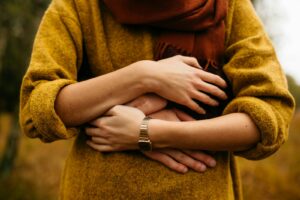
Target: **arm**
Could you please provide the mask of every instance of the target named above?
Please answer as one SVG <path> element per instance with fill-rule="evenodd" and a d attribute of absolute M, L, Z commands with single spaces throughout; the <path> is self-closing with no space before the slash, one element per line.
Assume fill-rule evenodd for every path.
<path fill-rule="evenodd" d="M 295 103 L 287 88 L 287 83 L 271 43 L 264 30 L 260 21 L 257 17 L 253 8 L 249 0 L 237 0 L 231 2 L 235 4 L 232 19 L 228 20 L 229 32 L 227 41 L 228 45 L 226 52 L 226 58 L 227 62 L 223 69 L 228 78 L 232 84 L 235 97 L 227 106 L 223 113 L 225 115 L 215 119 L 206 120 L 206 125 L 201 122 L 165 122 L 156 120 L 152 120 L 152 128 L 162 134 L 152 139 L 157 140 L 160 147 L 167 145 L 172 145 L 185 147 L 190 144 L 192 148 L 201 148 L 237 151 L 234 153 L 249 159 L 261 159 L 270 155 L 276 151 L 287 138 L 288 130 L 288 126 L 294 110 Z M 98 134 L 99 137 L 106 137 L 106 142 L 111 144 L 107 146 L 99 145 L 93 147 L 103 151 L 110 151 L 124 148 L 122 141 L 115 139 L 119 137 L 124 140 L 131 139 L 132 145 L 128 145 L 127 148 L 137 148 L 138 128 L 143 117 L 141 114 L 130 119 L 121 117 L 123 108 L 117 107 L 111 111 L 111 115 L 120 115 L 120 118 L 115 118 L 115 122 L 111 121 L 110 117 L 102 118 L 102 122 L 104 121 L 111 122 L 104 126 L 115 126 L 116 133 L 104 131 L 103 135 Z M 180 138 L 183 139 L 175 142 L 169 134 L 171 129 L 177 133 L 175 138 Z M 136 122 L 125 127 L 118 127 L 118 123 L 124 124 L 125 121 L 130 124 L 130 120 Z M 122 129 L 128 129 L 123 134 L 129 134 L 129 130 L 133 131 L 129 137 L 123 137 L 122 133 Z M 178 128 L 182 128 L 187 131 L 185 132 L 167 125 L 174 125 Z M 184 139 L 182 138 L 184 133 L 190 136 Z M 111 142 L 112 138 L 119 142 Z M 202 133 L 202 128 L 208 133 Z M 151 134 L 156 134 L 154 130 Z M 193 136 L 198 138 L 194 140 Z M 218 128 L 219 124 L 222 129 Z"/>
<path fill-rule="evenodd" d="M 159 162 L 163 164 L 167 167 L 177 172 L 182 173 L 186 173 L 190 168 L 198 172 L 202 172 L 206 171 L 207 167 L 216 167 L 216 160 L 210 155 L 204 152 L 199 150 L 195 151 L 184 149 L 164 148 L 162 149 L 156 149 L 151 152 L 141 152 L 146 156 L 151 159 Z M 166 100 L 154 94 L 150 94 L 146 95 L 143 95 L 125 105 L 137 108 L 142 111 L 146 115 L 148 115 L 154 119 L 160 119 L 170 121 L 190 121 L 195 120 L 187 114 L 177 109 L 165 109 L 167 102 Z"/>
<path fill-rule="evenodd" d="M 205 152 L 198 150 L 179 149 L 173 148 L 161 148 L 159 149 L 155 149 L 151 152 L 141 152 L 146 156 L 163 164 L 171 169 L 180 173 L 186 173 L 188 170 L 188 168 L 192 169 L 198 172 L 204 172 L 209 167 L 216 167 L 216 161 L 213 156 Z M 179 122 L 180 120 L 177 115 L 173 110 L 165 109 L 149 115 L 150 116 L 155 119 L 163 119 L 163 120 Z"/>
<path fill-rule="evenodd" d="M 203 172 L 209 167 L 214 167 L 216 164 L 216 160 L 210 155 L 206 153 L 201 151 L 183 150 L 171 148 L 165 148 L 163 149 L 157 149 L 150 152 L 143 152 L 144 155 L 151 159 L 159 162 L 163 164 L 169 168 L 177 172 L 182 173 L 186 173 L 189 167 L 190 168 L 198 172 Z M 171 121 L 178 121 L 187 119 L 191 120 L 192 118 L 183 112 L 178 110 L 165 109 L 168 101 L 154 94 L 147 94 L 143 95 L 128 103 L 125 105 L 137 108 L 147 115 L 148 115 L 155 119 L 161 119 Z M 86 134 L 90 134 L 90 130 L 94 131 L 100 130 L 95 127 L 93 128 L 87 128 Z M 97 143 L 98 137 L 91 137 L 91 140 Z"/>
<path fill-rule="evenodd" d="M 248 115 L 243 113 L 234 113 L 211 119 L 205 120 L 181 122 L 160 120 L 161 119 L 151 119 L 149 123 L 149 136 L 154 148 L 169 148 L 190 149 L 199 150 L 222 151 L 240 151 L 248 149 L 254 146 L 260 139 L 259 131 L 256 126 Z M 92 128 L 87 128 L 86 132 L 95 139 L 93 142 L 89 141 L 88 144 L 99 151 L 119 151 L 131 149 L 138 149 L 137 143 L 139 135 L 139 127 L 141 122 L 145 115 L 140 109 L 120 105 L 114 107 L 107 112 L 105 117 L 99 118 L 91 123 L 98 129 Z"/>
<path fill-rule="evenodd" d="M 227 115 L 207 120 L 184 122 L 173 122 L 154 119 L 149 121 L 149 134 L 152 141 L 153 141 L 154 147 L 159 148 L 173 147 L 183 149 L 197 149 L 217 151 L 240 151 L 248 149 L 254 146 L 260 139 L 259 131 L 254 123 L 248 115 L 244 113 L 235 113 Z"/>
<path fill-rule="evenodd" d="M 55 106 L 56 110 L 58 114 L 67 126 L 75 126 L 83 124 L 92 120 L 101 115 L 113 106 L 125 103 L 132 100 L 145 93 L 152 92 L 162 96 L 169 100 L 185 105 L 201 114 L 205 112 L 193 99 L 196 99 L 212 106 L 217 106 L 218 102 L 201 91 L 204 91 L 222 99 L 227 99 L 226 93 L 212 84 L 215 84 L 221 87 L 226 87 L 226 82 L 218 76 L 209 73 L 199 69 L 199 64 L 194 58 L 181 56 L 176 56 L 171 58 L 165 59 L 157 62 L 153 61 L 140 61 L 116 71 L 85 81 L 66 86 L 61 91 L 58 95 Z M 160 70 L 152 70 L 156 68 Z"/>
<path fill-rule="evenodd" d="M 124 103 L 149 90 L 176 102 L 184 105 L 203 114 L 203 110 L 192 99 L 197 99 L 214 105 L 215 101 L 201 91 L 206 91 L 215 84 L 225 87 L 224 80 L 198 69 L 199 65 L 194 58 L 178 56 L 158 62 L 150 61 L 140 61 L 123 69 L 82 82 L 77 81 L 78 74 L 83 60 L 83 46 L 84 40 L 77 11 L 72 1 L 59 1 L 53 0 L 43 18 L 35 39 L 30 65 L 23 79 L 20 98 L 20 122 L 22 130 L 27 136 L 34 138 L 38 137 L 45 142 L 51 142 L 60 139 L 70 138 L 78 134 L 80 130 L 78 126 L 102 114 L 114 104 Z M 214 90 L 215 96 L 224 96 L 222 90 Z M 146 69 L 139 71 L 140 67 Z M 130 79 L 123 78 L 121 77 L 130 77 Z"/>

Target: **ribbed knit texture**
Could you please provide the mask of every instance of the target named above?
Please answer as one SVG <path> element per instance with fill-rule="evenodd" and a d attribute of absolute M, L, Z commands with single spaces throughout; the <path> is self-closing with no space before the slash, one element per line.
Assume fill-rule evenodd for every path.
<path fill-rule="evenodd" d="M 50 142 L 60 139 L 66 139 L 76 136 L 74 144 L 66 162 L 62 178 L 61 186 L 60 199 L 160 199 L 214 199 L 218 200 L 227 199 L 241 199 L 240 181 L 233 153 L 223 152 L 216 153 L 217 167 L 204 173 L 198 173 L 191 171 L 184 175 L 172 171 L 161 164 L 147 158 L 137 151 L 133 152 L 101 153 L 93 150 L 85 144 L 86 136 L 79 128 L 66 128 L 54 109 L 54 103 L 57 95 L 61 88 L 69 84 L 75 83 L 83 77 L 83 71 L 89 70 L 93 76 L 99 76 L 113 71 L 137 61 L 147 59 L 153 59 L 153 46 L 155 39 L 155 32 L 149 28 L 120 25 L 115 21 L 109 12 L 99 0 L 53 0 L 44 16 L 35 40 L 30 66 L 24 77 L 21 90 L 20 121 L 23 132 L 28 136 L 34 138 L 38 137 L 45 142 Z M 224 110 L 224 114 L 239 112 L 244 112 L 250 115 L 258 127 L 261 133 L 261 141 L 257 146 L 243 152 L 235 152 L 235 154 L 250 159 L 262 159 L 274 153 L 288 137 L 288 125 L 293 114 L 294 102 L 287 89 L 287 83 L 271 43 L 262 26 L 249 0 L 230 0 L 228 14 L 226 22 L 226 50 L 224 71 L 233 87 L 234 98 Z"/>

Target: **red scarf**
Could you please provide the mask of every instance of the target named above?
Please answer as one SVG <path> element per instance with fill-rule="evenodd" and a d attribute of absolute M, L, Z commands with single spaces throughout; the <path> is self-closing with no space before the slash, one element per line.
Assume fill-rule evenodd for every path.
<path fill-rule="evenodd" d="M 224 22 L 227 14 L 228 0 L 103 0 L 106 5 L 118 21 L 123 24 L 149 25 L 154 27 L 158 27 L 162 30 L 154 49 L 154 56 L 155 60 L 158 60 L 179 54 L 196 57 L 202 66 L 206 69 L 210 65 L 214 67 L 220 67 L 222 64 L 222 59 L 225 48 L 225 24 Z"/>
<path fill-rule="evenodd" d="M 219 75 L 226 80 L 226 78 L 222 71 L 223 60 L 223 56 L 225 49 L 225 19 L 227 14 L 228 0 L 103 0 L 105 4 L 113 14 L 117 21 L 123 24 L 146 25 L 159 28 L 160 32 L 154 50 L 154 59 L 158 60 L 170 57 L 178 54 L 196 57 L 202 67 L 206 70 Z M 221 104 L 218 109 L 198 103 L 207 110 L 208 115 L 201 117 L 190 112 L 195 118 L 208 118 L 219 115 L 224 105 Z"/>

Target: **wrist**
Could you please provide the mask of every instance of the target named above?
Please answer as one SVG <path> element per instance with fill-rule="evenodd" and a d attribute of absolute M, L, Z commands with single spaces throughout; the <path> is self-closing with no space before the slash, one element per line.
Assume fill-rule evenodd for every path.
<path fill-rule="evenodd" d="M 159 87 L 159 82 L 156 76 L 155 70 L 152 69 L 155 67 L 156 63 L 155 61 L 147 60 L 143 60 L 135 63 L 134 64 L 135 70 L 137 71 L 138 75 L 138 82 L 143 89 L 144 93 L 154 93 Z"/>
<path fill-rule="evenodd" d="M 168 129 L 171 127 L 169 123 L 173 123 L 168 121 L 156 119 L 151 119 L 148 124 L 148 131 L 149 137 L 152 143 L 152 147 L 155 148 L 167 148 L 172 146 L 170 142 L 171 142 L 170 138 L 172 137 L 170 133 L 171 131 Z"/>

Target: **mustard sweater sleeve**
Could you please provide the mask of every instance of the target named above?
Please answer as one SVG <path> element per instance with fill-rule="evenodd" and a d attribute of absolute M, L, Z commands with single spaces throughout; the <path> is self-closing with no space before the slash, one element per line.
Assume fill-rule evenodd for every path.
<path fill-rule="evenodd" d="M 255 12 L 250 0 L 235 0 L 234 10 L 228 24 L 231 24 L 229 32 L 226 54 L 226 64 L 224 67 L 224 71 L 232 85 L 235 98 L 231 101 L 225 109 L 224 114 L 239 112 L 247 113 L 253 120 L 259 129 L 261 134 L 261 141 L 254 147 L 248 150 L 241 152 L 235 152 L 235 154 L 249 159 L 262 159 L 272 154 L 284 143 L 288 136 L 288 127 L 294 110 L 295 104 L 292 96 L 288 91 L 286 79 L 277 58 L 273 47 L 268 37 L 265 32 L 262 24 Z"/>
<path fill-rule="evenodd" d="M 71 1 L 66 1 L 54 0 L 50 5 L 43 18 L 36 36 L 33 49 L 30 65 L 23 79 L 21 88 L 20 105 L 20 124 L 23 132 L 28 136 L 34 138 L 38 137 L 45 142 L 50 142 L 59 139 L 66 139 L 78 134 L 78 128 L 67 128 L 56 113 L 54 109 L 54 103 L 57 95 L 61 88 L 69 84 L 75 83 L 77 79 L 78 66 L 80 66 L 82 61 L 82 35 L 78 20 L 75 13 L 75 7 Z"/>

